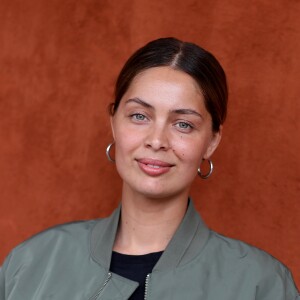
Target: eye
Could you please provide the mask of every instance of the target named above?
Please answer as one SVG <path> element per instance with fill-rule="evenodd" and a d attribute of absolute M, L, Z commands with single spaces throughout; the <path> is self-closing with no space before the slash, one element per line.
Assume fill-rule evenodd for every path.
<path fill-rule="evenodd" d="M 179 123 L 178 121 L 175 125 L 175 127 L 176 127 L 181 131 L 185 132 L 189 132 L 194 128 L 190 123 L 181 121 Z"/>
<path fill-rule="evenodd" d="M 186 129 L 187 128 L 191 128 L 191 125 L 187 123 L 183 122 L 179 122 L 178 125 L 178 127 Z"/>
<path fill-rule="evenodd" d="M 136 113 L 129 116 L 131 117 L 131 118 L 136 121 L 142 121 L 146 120 L 146 116 L 142 114 L 138 113 Z"/>

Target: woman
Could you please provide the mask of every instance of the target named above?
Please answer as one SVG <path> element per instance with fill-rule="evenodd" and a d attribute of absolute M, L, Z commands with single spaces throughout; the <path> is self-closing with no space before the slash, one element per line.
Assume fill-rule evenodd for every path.
<path fill-rule="evenodd" d="M 207 228 L 194 208 L 189 196 L 190 187 L 197 174 L 204 179 L 211 175 L 213 168 L 210 158 L 220 142 L 227 104 L 227 88 L 225 75 L 221 66 L 211 54 L 196 45 L 171 38 L 166 38 L 153 41 L 137 51 L 126 63 L 117 80 L 114 104 L 110 108 L 112 129 L 114 142 L 107 147 L 107 157 L 114 162 L 123 181 L 121 205 L 109 218 L 61 225 L 43 232 L 17 247 L 6 260 L 0 274 L 0 299 L 12 300 L 39 299 L 152 299 L 258 300 L 300 299 L 288 269 L 275 259 L 264 252 L 241 242 L 221 236 Z M 208 174 L 203 174 L 200 165 L 204 162 L 211 166 Z M 110 150 L 114 143 L 115 157 L 111 156 Z"/>

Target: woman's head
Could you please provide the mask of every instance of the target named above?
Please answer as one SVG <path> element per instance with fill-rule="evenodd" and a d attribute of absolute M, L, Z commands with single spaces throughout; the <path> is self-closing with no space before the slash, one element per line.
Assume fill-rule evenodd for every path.
<path fill-rule="evenodd" d="M 195 45 L 181 42 L 172 38 L 155 40 L 137 51 L 126 63 L 119 76 L 116 86 L 116 101 L 111 107 L 111 122 L 115 145 L 115 158 L 117 170 L 123 180 L 123 190 L 132 195 L 138 193 L 148 197 L 157 198 L 169 197 L 181 194 L 186 197 L 203 159 L 208 159 L 217 147 L 221 139 L 222 125 L 226 114 L 227 92 L 225 75 L 220 65 L 212 55 Z"/>
<path fill-rule="evenodd" d="M 218 132 L 226 117 L 228 92 L 225 74 L 221 66 L 213 55 L 200 47 L 192 43 L 183 42 L 174 38 L 163 38 L 152 41 L 136 51 L 128 60 L 121 71 L 117 80 L 115 91 L 115 101 L 110 108 L 111 115 L 114 115 L 118 108 L 121 100 L 133 80 L 137 75 L 150 68 L 157 67 L 168 66 L 176 70 L 179 70 L 191 76 L 197 83 L 204 97 L 205 106 L 212 119 L 212 128 L 214 132 Z"/>

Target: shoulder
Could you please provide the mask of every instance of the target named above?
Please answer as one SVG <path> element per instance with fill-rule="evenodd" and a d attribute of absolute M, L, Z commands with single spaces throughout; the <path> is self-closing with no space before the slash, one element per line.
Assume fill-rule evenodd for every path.
<path fill-rule="evenodd" d="M 103 224 L 103 218 L 98 220 L 82 221 L 75 222 L 59 225 L 40 232 L 22 243 L 11 251 L 0 270 L 0 300 L 6 292 L 6 294 L 20 295 L 18 299 L 23 299 L 22 293 L 27 290 L 26 299 L 32 299 L 33 293 L 37 292 L 36 287 L 43 293 L 50 288 L 61 285 L 61 278 L 69 278 L 68 282 L 63 283 L 70 289 L 79 281 L 86 283 L 88 276 L 92 282 L 99 275 L 103 275 L 101 269 L 97 263 L 91 259 L 90 243 L 92 230 L 98 224 Z M 61 292 L 65 291 L 62 288 Z"/>
<path fill-rule="evenodd" d="M 101 223 L 102 219 L 95 219 L 97 220 L 79 221 L 57 225 L 47 229 L 29 238 L 13 249 L 9 255 L 8 259 L 4 263 L 4 267 L 10 260 L 10 264 L 21 265 L 25 264 L 28 265 L 32 263 L 38 263 L 38 261 L 45 260 L 62 255 L 75 254 L 77 253 L 89 255 L 90 240 L 90 236 L 92 229 L 96 224 Z"/>
<path fill-rule="evenodd" d="M 285 272 L 286 266 L 277 259 L 265 251 L 242 241 L 224 236 L 213 231 L 211 231 L 211 239 L 210 237 L 211 246 L 214 250 L 218 254 L 230 261 L 233 260 L 240 262 L 246 266 L 261 272 L 272 271 Z"/>
<path fill-rule="evenodd" d="M 237 274 L 242 278 L 247 278 L 248 281 L 253 283 L 257 288 L 259 293 L 263 295 L 266 293 L 291 293 L 297 295 L 297 291 L 291 274 L 288 268 L 280 261 L 265 251 L 242 241 L 223 236 L 211 230 L 210 241 L 207 246 L 208 249 L 218 262 L 218 264 L 222 266 L 229 272 Z M 293 299 L 286 295 L 281 295 L 288 297 L 285 299 Z"/>
<path fill-rule="evenodd" d="M 88 237 L 92 227 L 96 224 L 97 220 L 90 220 L 88 221 L 79 221 L 62 224 L 51 227 L 31 237 L 27 240 L 22 243 L 14 249 L 14 252 L 18 252 L 27 247 L 32 248 L 43 245 L 48 248 L 51 244 L 55 245 L 57 243 L 79 243 L 86 240 Z"/>

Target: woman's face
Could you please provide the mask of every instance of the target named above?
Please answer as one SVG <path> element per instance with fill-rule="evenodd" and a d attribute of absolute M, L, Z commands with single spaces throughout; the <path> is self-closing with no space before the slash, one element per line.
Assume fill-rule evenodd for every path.
<path fill-rule="evenodd" d="M 122 98 L 117 111 L 111 121 L 116 150 L 115 157 L 117 169 L 127 190 L 152 198 L 162 198 L 176 196 L 182 194 L 188 194 L 191 184 L 197 173 L 198 168 L 203 158 L 208 158 L 216 148 L 220 140 L 220 133 L 213 133 L 211 116 L 205 108 L 203 95 L 194 79 L 187 74 L 168 67 L 156 67 L 147 70 L 137 75 Z"/>

